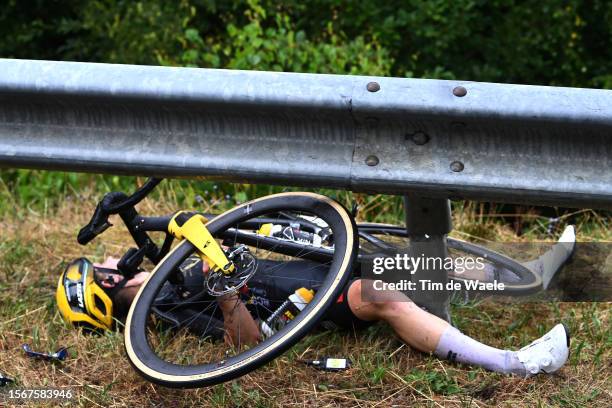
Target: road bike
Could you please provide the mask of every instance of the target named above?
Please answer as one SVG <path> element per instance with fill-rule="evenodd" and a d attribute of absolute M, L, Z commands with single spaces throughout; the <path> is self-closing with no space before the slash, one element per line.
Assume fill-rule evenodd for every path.
<path fill-rule="evenodd" d="M 135 273 L 145 257 L 156 265 L 133 301 L 125 323 L 125 346 L 129 360 L 136 370 L 148 380 L 170 387 L 194 387 L 211 385 L 238 377 L 266 363 L 285 351 L 311 330 L 331 303 L 335 301 L 349 278 L 356 256 L 357 243 L 354 220 L 343 206 L 327 197 L 311 193 L 280 193 L 247 202 L 209 220 L 199 213 L 182 211 L 163 217 L 147 217 L 139 215 L 134 206 L 153 190 L 160 180 L 152 178 L 131 196 L 116 192 L 107 194 L 99 203 L 90 222 L 79 231 L 78 242 L 85 245 L 110 226 L 108 218 L 112 214 L 119 214 L 138 247 L 128 250 L 117 266 L 127 279 Z M 309 259 L 309 249 L 304 243 L 292 242 L 251 231 L 246 243 L 241 243 L 234 237 L 244 235 L 248 231 L 240 227 L 254 219 L 276 220 L 285 218 L 306 220 L 319 231 L 325 230 L 318 247 L 328 249 L 325 260 L 315 265 L 323 270 L 321 282 L 312 283 L 316 293 L 306 307 L 286 325 L 256 345 L 233 344 L 193 335 L 181 322 L 167 330 L 168 324 L 155 313 L 156 297 L 165 285 L 180 288 L 179 302 L 163 307 L 196 309 L 210 316 L 211 321 L 224 319 L 218 312 L 217 298 L 242 290 L 256 272 L 259 261 L 274 259 L 281 268 L 284 263 Z M 182 285 L 180 267 L 194 255 L 206 261 L 210 268 L 200 292 Z M 159 247 L 148 234 L 152 230 L 166 233 L 163 243 Z M 172 248 L 173 239 L 181 240 Z"/>
<path fill-rule="evenodd" d="M 155 383 L 171 387 L 195 387 L 208 386 L 239 377 L 274 359 L 300 340 L 320 321 L 331 304 L 336 300 L 351 277 L 359 275 L 360 266 L 376 255 L 409 245 L 409 239 L 403 227 L 383 224 L 356 224 L 353 215 L 344 206 L 326 196 L 303 192 L 280 193 L 249 201 L 219 215 L 213 215 L 190 211 L 179 211 L 163 217 L 141 216 L 135 208 L 162 180 L 151 177 L 143 186 L 130 196 L 120 192 L 109 193 L 99 202 L 89 223 L 79 231 L 78 242 L 85 245 L 111 226 L 108 216 L 118 213 L 137 246 L 128 250 L 118 263 L 118 270 L 128 279 L 138 272 L 145 257 L 155 266 L 133 301 L 125 323 L 125 347 L 129 361 L 142 376 Z M 256 276 L 265 276 L 266 268 L 291 270 L 282 276 L 270 273 L 271 279 L 303 282 L 302 276 L 309 268 L 318 270 L 317 279 L 308 283 L 315 292 L 313 299 L 283 326 L 256 344 L 244 344 L 240 340 L 241 327 L 238 319 L 238 341 L 231 342 L 223 341 L 224 320 L 234 318 L 219 310 L 219 300 L 236 293 L 233 310 L 238 314 L 238 303 L 246 303 L 254 321 L 265 321 L 286 298 L 267 298 L 268 303 L 248 304 L 255 298 L 249 291 L 249 281 Z M 449 238 L 448 244 L 451 251 L 483 257 L 495 267 L 510 270 L 521 279 L 513 287 L 514 292 L 530 293 L 541 288 L 541 282 L 537 276 L 516 261 L 477 245 Z M 187 282 L 184 273 L 185 265 L 194 260 L 205 261 L 209 268 L 194 285 Z M 148 232 L 165 232 L 164 241 L 157 245 Z M 172 301 L 164 301 L 162 294 L 172 290 Z M 200 330 L 192 330 L 196 319 L 200 326 Z M 290 264 L 301 268 L 284 268 Z"/>

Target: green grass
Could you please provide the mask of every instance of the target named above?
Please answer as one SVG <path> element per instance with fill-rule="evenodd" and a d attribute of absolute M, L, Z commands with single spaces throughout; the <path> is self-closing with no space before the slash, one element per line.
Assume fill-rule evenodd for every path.
<path fill-rule="evenodd" d="M 106 256 L 120 254 L 130 243 L 127 233 L 116 226 L 86 247 L 77 246 L 75 239 L 78 230 L 88 219 L 97 199 L 105 192 L 118 188 L 129 190 L 142 179 L 23 171 L 20 176 L 2 174 L 0 220 L 0 371 L 16 379 L 16 387 L 68 387 L 77 393 L 76 406 L 207 406 L 246 407 L 289 406 L 559 406 L 567 407 L 609 406 L 612 400 L 610 370 L 612 338 L 609 303 L 569 303 L 547 302 L 506 305 L 484 302 L 452 305 L 453 323 L 467 334 L 496 347 L 516 348 L 541 335 L 558 321 L 565 321 L 573 335 L 571 357 L 567 366 L 557 375 L 526 380 L 487 372 L 481 369 L 447 363 L 415 351 L 400 342 L 389 327 L 379 324 L 358 332 L 316 330 L 283 355 L 266 366 L 232 382 L 196 390 L 173 390 L 157 387 L 143 380 L 133 371 L 124 354 L 122 332 L 114 332 L 99 336 L 84 335 L 64 324 L 55 309 L 54 295 L 57 277 L 68 261 L 81 255 L 100 261 Z M 244 200 L 277 191 L 280 187 L 223 184 L 205 181 L 174 180 L 162 183 L 152 199 L 143 202 L 139 208 L 146 214 L 168 213 L 182 206 L 217 212 Z M 525 233 L 519 237 L 507 220 L 499 217 L 495 207 L 487 207 L 483 216 L 479 203 L 456 203 L 454 216 L 455 234 L 462 238 L 482 238 L 505 241 L 547 239 L 545 217 L 526 217 Z M 398 197 L 371 196 L 325 190 L 349 206 L 354 202 L 359 202 L 361 219 L 397 223 L 402 221 L 401 201 Z M 582 240 L 612 240 L 607 213 L 583 211 L 578 231 Z M 70 358 L 60 365 L 27 359 L 19 347 L 28 342 L 36 349 L 53 351 L 60 346 L 69 346 Z M 334 373 L 321 372 L 304 365 L 300 360 L 324 356 L 348 357 L 354 366 L 348 371 Z M 0 388 L 0 407 L 5 391 Z M 38 189 L 37 183 L 49 183 Z"/>

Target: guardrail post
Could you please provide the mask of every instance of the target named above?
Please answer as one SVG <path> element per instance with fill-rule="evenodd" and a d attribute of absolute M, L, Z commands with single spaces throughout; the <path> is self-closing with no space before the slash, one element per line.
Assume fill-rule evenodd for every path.
<path fill-rule="evenodd" d="M 414 194 L 406 194 L 405 199 L 406 228 L 410 241 L 410 246 L 409 250 L 412 256 L 428 259 L 443 259 L 448 256 L 447 241 L 447 235 L 452 229 L 452 223 L 450 207 L 450 201 L 445 198 L 429 198 Z M 412 280 L 416 282 L 418 290 L 410 292 L 410 297 L 415 303 L 441 318 L 450 322 L 449 306 L 450 302 L 450 292 L 444 289 L 448 278 L 448 271 L 443 268 L 443 264 L 432 262 L 434 268 L 418 268 L 412 276 Z M 420 283 L 428 281 L 432 283 L 440 283 L 444 286 L 442 290 L 432 290 L 430 284 L 423 290 Z"/>

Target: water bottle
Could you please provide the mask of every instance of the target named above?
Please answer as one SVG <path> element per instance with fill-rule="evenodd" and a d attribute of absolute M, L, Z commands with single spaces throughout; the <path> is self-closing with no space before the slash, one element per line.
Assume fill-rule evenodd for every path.
<path fill-rule="evenodd" d="M 293 241 L 310 245 L 317 247 L 320 247 L 322 242 L 322 237 L 317 234 L 304 231 L 300 229 L 299 223 L 292 223 L 288 226 L 278 225 L 280 224 L 265 223 L 267 224 L 262 224 L 258 232 L 261 235 L 274 237 Z"/>
<path fill-rule="evenodd" d="M 292 320 L 301 312 L 314 297 L 314 291 L 303 287 L 298 289 L 269 316 L 266 320 L 261 322 L 260 326 L 260 330 L 264 338 L 270 337 Z"/>

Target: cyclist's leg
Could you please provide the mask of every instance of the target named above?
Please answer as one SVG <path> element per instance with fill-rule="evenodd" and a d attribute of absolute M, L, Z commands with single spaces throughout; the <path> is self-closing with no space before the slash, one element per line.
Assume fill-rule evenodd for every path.
<path fill-rule="evenodd" d="M 569 343 L 566 339 L 567 332 L 559 325 L 537 342 L 544 346 L 532 347 L 530 352 L 503 350 L 488 346 L 465 335 L 445 321 L 421 309 L 402 293 L 397 291 L 389 291 L 372 294 L 373 288 L 371 280 L 357 280 L 348 288 L 348 304 L 353 314 L 361 320 L 382 320 L 388 323 L 403 341 L 416 349 L 425 352 L 432 352 L 440 358 L 481 367 L 493 371 L 524 376 L 528 373 L 526 363 L 533 363 L 532 368 L 537 366 L 539 370 L 547 367 L 547 372 L 554 372 L 565 363 L 569 350 Z"/>
<path fill-rule="evenodd" d="M 526 267 L 535 273 L 539 275 L 542 280 L 544 291 L 549 286 L 550 282 L 554 276 L 568 260 L 571 256 L 574 250 L 575 244 L 575 231 L 572 225 L 566 227 L 558 242 L 551 247 L 548 251 L 538 258 L 521 263 Z M 454 271 L 449 272 L 449 278 L 457 277 L 465 279 L 490 282 L 496 280 L 500 282 L 513 283 L 520 281 L 520 277 L 511 271 L 503 268 L 496 268 L 491 264 L 486 263 L 483 268 L 466 268 L 463 272 L 459 273 Z"/>
<path fill-rule="evenodd" d="M 542 279 L 544 289 L 547 289 L 553 277 L 569 259 L 573 253 L 575 246 L 575 231 L 573 225 L 567 226 L 559 239 L 558 243 L 554 244 L 546 253 L 534 260 L 522 263 L 527 268 L 540 275 Z"/>
<path fill-rule="evenodd" d="M 342 328 L 352 330 L 358 330 L 363 329 L 375 323 L 379 319 L 365 320 L 358 317 L 353 313 L 348 304 L 348 292 L 354 282 L 359 280 L 359 278 L 353 278 L 345 287 L 340 295 L 327 311 L 324 317 L 322 324 L 323 327 L 330 329 Z"/>
<path fill-rule="evenodd" d="M 372 281 L 364 279 L 353 281 L 347 292 L 347 300 L 350 311 L 359 319 L 365 321 L 373 321 L 382 320 L 388 323 L 403 341 L 418 350 L 426 352 L 430 352 L 434 350 L 442 334 L 449 324 L 445 321 L 423 310 L 410 300 L 406 295 L 399 291 L 378 291 L 373 289 Z"/>

